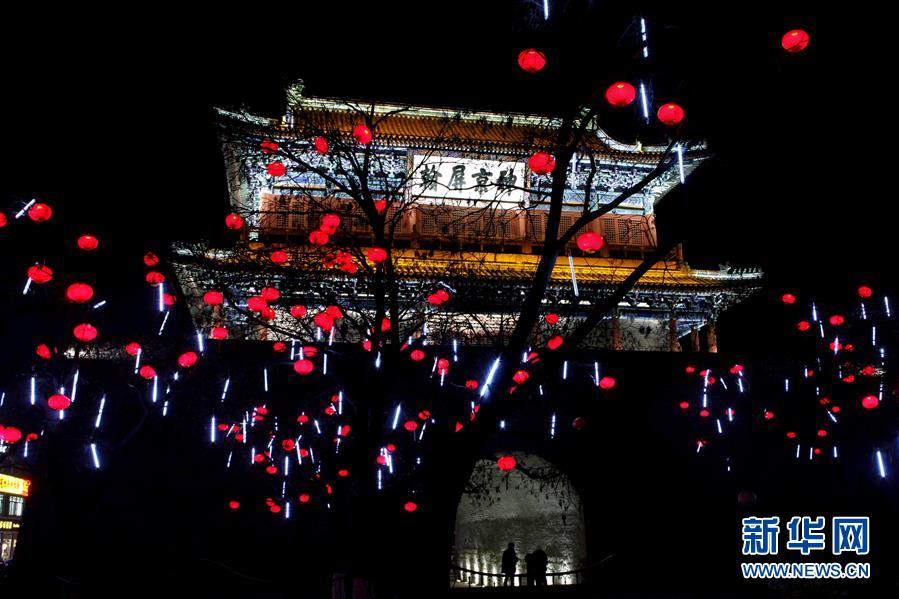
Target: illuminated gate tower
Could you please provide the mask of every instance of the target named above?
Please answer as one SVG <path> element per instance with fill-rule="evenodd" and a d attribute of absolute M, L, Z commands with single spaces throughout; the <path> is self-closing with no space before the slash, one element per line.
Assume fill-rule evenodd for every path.
<path fill-rule="evenodd" d="M 392 197 L 386 218 L 395 222 L 393 257 L 401 302 L 441 286 L 452 291 L 453 299 L 429 316 L 430 337 L 462 335 L 467 343 L 488 343 L 512 329 L 516 303 L 527 288 L 539 260 L 549 208 L 541 202 L 551 181 L 528 170 L 527 159 L 538 149 L 550 148 L 558 123 L 545 117 L 383 104 L 365 104 L 304 96 L 302 82 L 287 88 L 287 113 L 279 120 L 223 110 L 218 111 L 232 210 L 246 220 L 233 251 L 205 252 L 206 266 L 200 267 L 187 244 L 175 245 L 176 267 L 185 294 L 200 298 L 221 272 L 214 270 L 243 263 L 261 269 L 245 296 L 282 280 L 287 304 L 325 305 L 316 281 L 330 283 L 334 302 L 365 302 L 351 275 L 322 264 L 322 250 L 308 240 L 326 212 L 337 212 L 342 220 L 336 239 L 364 259 L 366 248 L 373 245 L 372 231 L 359 206 L 334 183 L 353 179 L 351 160 L 363 160 L 363 147 L 353 139 L 354 128 L 366 118 L 376 121 L 370 148 L 371 197 Z M 716 351 L 715 320 L 719 313 L 757 288 L 762 274 L 757 270 L 695 270 L 686 265 L 679 245 L 667 259 L 653 266 L 585 343 L 587 347 L 632 350 L 677 351 L 685 349 Z M 589 312 L 591 299 L 616 286 L 656 247 L 654 205 L 680 181 L 676 165 L 610 212 L 584 228 L 604 237 L 601 251 L 587 255 L 573 241 L 559 257 L 546 293 L 546 308 L 572 324 Z M 567 182 L 560 231 L 565 231 L 583 212 L 586 187 L 590 184 L 590 209 L 609 202 L 655 168 L 665 148 L 622 144 L 597 129 L 567 167 Z M 226 314 L 229 326 L 244 321 L 246 336 L 266 339 L 287 338 L 276 330 L 251 324 L 239 313 Z M 315 150 L 317 134 L 360 153 L 340 158 Z M 687 176 L 706 158 L 704 147 L 687 152 L 682 168 Z M 260 141 L 293 148 L 300 165 L 275 152 L 260 151 Z M 290 254 L 290 263 L 281 267 L 259 266 L 278 249 Z M 299 268 L 310 278 L 309 285 L 288 284 L 282 275 Z M 198 300 L 194 312 L 200 326 L 212 325 Z M 268 169 L 274 159 L 287 166 L 284 174 Z M 290 316 L 278 314 L 275 324 Z M 218 307 L 215 318 L 226 316 Z"/>

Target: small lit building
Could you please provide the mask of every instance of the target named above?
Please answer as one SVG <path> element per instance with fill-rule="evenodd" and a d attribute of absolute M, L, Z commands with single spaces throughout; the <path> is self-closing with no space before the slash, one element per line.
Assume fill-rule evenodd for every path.
<path fill-rule="evenodd" d="M 13 558 L 17 542 L 19 530 L 24 509 L 25 501 L 29 494 L 31 481 L 27 479 L 0 473 L 0 561 L 7 561 Z"/>

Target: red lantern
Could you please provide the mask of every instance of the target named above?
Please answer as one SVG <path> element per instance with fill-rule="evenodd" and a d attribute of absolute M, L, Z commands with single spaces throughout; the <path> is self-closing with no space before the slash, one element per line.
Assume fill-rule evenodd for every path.
<path fill-rule="evenodd" d="M 309 240 L 312 245 L 319 247 L 325 245 L 329 242 L 329 235 L 325 232 L 320 230 L 316 230 L 311 232 L 309 236 Z"/>
<path fill-rule="evenodd" d="M 28 215 L 31 220 L 35 222 L 44 222 L 50 219 L 53 213 L 52 209 L 49 205 L 42 203 L 34 203 L 28 211 Z"/>
<path fill-rule="evenodd" d="M 318 349 L 314 346 L 305 346 L 302 348 L 304 357 L 313 358 L 318 354 Z M 339 397 L 336 394 L 334 397 L 335 398 Z"/>
<path fill-rule="evenodd" d="M 170 293 L 163 293 L 163 301 L 164 305 L 169 307 L 173 306 L 176 302 L 176 296 Z"/>
<path fill-rule="evenodd" d="M 165 281 L 165 276 L 161 273 L 157 271 L 152 271 L 146 274 L 145 279 L 147 283 L 154 287 L 159 285 Z"/>
<path fill-rule="evenodd" d="M 782 36 L 781 44 L 784 50 L 791 53 L 797 53 L 806 49 L 809 45 L 810 37 L 808 33 L 801 29 L 795 29 L 787 32 Z"/>
<path fill-rule="evenodd" d="M 784 304 L 791 305 L 795 303 L 796 301 L 796 296 L 790 293 L 786 293 L 782 295 L 781 300 Z"/>
<path fill-rule="evenodd" d="M 3 228 L 7 226 L 8 222 L 8 220 L 5 214 L 1 211 L 0 212 L 0 228 Z"/>
<path fill-rule="evenodd" d="M 633 85 L 626 82 L 619 81 L 609 86 L 605 93 L 605 97 L 608 103 L 616 107 L 623 107 L 632 103 L 636 96 L 636 91 Z"/>
<path fill-rule="evenodd" d="M 678 104 L 672 103 L 662 104 L 657 113 L 658 118 L 664 125 L 671 126 L 678 124 L 684 119 L 685 113 L 683 109 Z"/>
<path fill-rule="evenodd" d="M 210 290 L 205 293 L 203 297 L 203 301 L 208 305 L 213 306 L 221 305 L 224 301 L 224 297 L 222 293 L 218 291 Z"/>
<path fill-rule="evenodd" d="M 420 349 L 414 349 L 410 354 L 410 358 L 414 361 L 418 362 L 423 360 L 426 356 L 425 352 Z"/>
<path fill-rule="evenodd" d="M 545 320 L 549 325 L 554 325 L 558 323 L 559 321 L 559 315 L 554 313 L 550 313 L 546 315 Z"/>
<path fill-rule="evenodd" d="M 409 513 L 416 511 L 417 507 L 418 507 L 416 503 L 411 501 L 407 501 L 403 506 L 405 511 Z"/>
<path fill-rule="evenodd" d="M 860 286 L 857 290 L 858 296 L 863 299 L 868 299 L 873 295 L 873 291 L 870 287 L 866 286 Z"/>
<path fill-rule="evenodd" d="M 315 324 L 325 332 L 330 332 L 333 327 L 334 319 L 326 312 L 321 312 L 315 315 L 313 320 Z"/>
<path fill-rule="evenodd" d="M 700 416 L 704 418 L 706 418 L 710 416 L 710 411 L 706 409 L 702 409 L 699 413 Z"/>
<path fill-rule="evenodd" d="M 555 166 L 555 159 L 551 154 L 544 152 L 536 152 L 529 158 L 528 163 L 529 168 L 536 174 L 539 176 L 543 176 L 552 172 Z"/>
<path fill-rule="evenodd" d="M 136 342 L 130 342 L 125 346 L 125 350 L 127 354 L 131 356 L 135 356 L 141 352 L 141 346 Z"/>
<path fill-rule="evenodd" d="M 73 329 L 73 333 L 76 339 L 85 343 L 94 340 L 98 334 L 98 330 L 90 324 L 84 323 L 78 325 Z"/>
<path fill-rule="evenodd" d="M 229 500 L 229 508 L 232 510 L 236 510 L 240 508 L 240 504 L 239 502 L 235 500 L 231 500 L 230 502 Z"/>
<path fill-rule="evenodd" d="M 198 360 L 198 355 L 192 351 L 188 351 L 183 353 L 179 356 L 177 360 L 179 365 L 184 368 L 189 368 L 195 365 Z"/>
<path fill-rule="evenodd" d="M 320 227 L 322 230 L 329 229 L 336 230 L 341 222 L 339 215 L 332 213 L 328 213 L 323 216 L 321 220 Z"/>
<path fill-rule="evenodd" d="M 382 319 L 381 326 L 381 332 L 386 332 L 390 330 L 392 325 L 390 319 L 386 317 Z"/>
<path fill-rule="evenodd" d="M 579 430 L 584 430 L 587 426 L 587 420 L 582 417 L 576 417 L 572 422 L 572 427 L 576 430 L 581 431 Z"/>
<path fill-rule="evenodd" d="M 88 251 L 92 251 L 97 249 L 99 243 L 97 238 L 92 235 L 86 234 L 79 237 L 77 241 L 77 245 L 81 250 Z"/>
<path fill-rule="evenodd" d="M 270 254 L 270 260 L 274 263 L 279 265 L 283 264 L 287 262 L 289 258 L 288 254 L 282 250 L 276 250 Z"/>
<path fill-rule="evenodd" d="M 253 296 L 247 299 L 247 308 L 254 312 L 260 312 L 267 307 L 267 302 L 263 297 L 259 296 Z"/>
<path fill-rule="evenodd" d="M 382 248 L 374 247 L 367 250 L 367 257 L 370 262 L 377 264 L 384 262 L 387 258 L 387 252 Z"/>
<path fill-rule="evenodd" d="M 301 305 L 293 305 L 290 309 L 290 313 L 293 317 L 297 318 L 301 318 L 305 316 L 307 312 L 306 307 Z"/>
<path fill-rule="evenodd" d="M 412 432 L 416 430 L 418 426 L 417 422 L 413 420 L 409 420 L 404 423 L 404 429 L 410 432 Z"/>
<path fill-rule="evenodd" d="M 817 436 L 822 438 L 827 436 L 828 434 L 826 430 L 824 429 L 819 429 L 817 432 Z"/>
<path fill-rule="evenodd" d="M 357 142 L 362 145 L 366 145 L 370 143 L 372 139 L 373 135 L 371 130 L 367 126 L 360 124 L 355 126 L 352 133 Z"/>
<path fill-rule="evenodd" d="M 437 362 L 437 370 L 438 374 L 443 375 L 441 376 L 448 374 L 450 364 L 448 359 L 444 358 L 440 358 Z"/>
<path fill-rule="evenodd" d="M 304 493 L 299 495 L 299 501 L 304 504 L 309 502 L 310 499 L 310 495 Z"/>
<path fill-rule="evenodd" d="M 285 343 L 280 341 L 277 341 L 273 343 L 273 350 L 277 353 L 281 353 L 287 350 L 287 346 Z"/>
<path fill-rule="evenodd" d="M 144 365 L 140 367 L 138 372 L 141 377 L 147 380 L 152 379 L 157 376 L 157 371 L 156 373 L 155 368 L 150 365 Z"/>
<path fill-rule="evenodd" d="M 36 284 L 44 284 L 53 279 L 53 270 L 44 265 L 35 265 L 30 267 L 27 272 L 28 278 Z"/>
<path fill-rule="evenodd" d="M 88 301 L 92 298 L 94 293 L 92 288 L 90 285 L 83 283 L 73 283 L 67 288 L 66 293 L 68 300 L 74 303 L 83 303 Z"/>
<path fill-rule="evenodd" d="M 22 437 L 22 433 L 18 428 L 14 427 L 6 427 L 0 426 L 0 441 L 2 441 L 11 444 L 18 442 Z"/>
<path fill-rule="evenodd" d="M 877 396 L 873 395 L 868 395 L 863 398 L 861 403 L 864 408 L 869 410 L 874 409 L 879 406 L 879 400 Z"/>
<path fill-rule="evenodd" d="M 281 177 L 285 175 L 287 171 L 286 167 L 283 163 L 279 161 L 275 161 L 267 165 L 266 170 L 269 175 L 275 177 Z"/>
<path fill-rule="evenodd" d="M 509 455 L 504 455 L 497 460 L 497 465 L 500 470 L 508 472 L 515 468 L 517 461 L 513 456 Z"/>
<path fill-rule="evenodd" d="M 736 375 L 743 371 L 744 371 L 744 366 L 740 364 L 734 364 L 730 369 L 730 373 Z"/>
<path fill-rule="evenodd" d="M 829 318 L 829 323 L 833 326 L 838 326 L 842 325 L 845 321 L 844 317 L 840 315 L 834 315 Z"/>
<path fill-rule="evenodd" d="M 308 422 L 309 418 L 306 414 L 302 414 L 297 417 L 297 422 L 300 424 L 304 424 Z"/>
<path fill-rule="evenodd" d="M 691 374 L 696 372 L 696 367 L 691 365 L 689 365 L 685 367 L 685 371 L 687 374 Z"/>
<path fill-rule="evenodd" d="M 387 203 L 384 199 L 374 200 L 374 206 L 375 210 L 378 214 L 382 214 L 386 211 Z"/>
<path fill-rule="evenodd" d="M 563 338 L 560 336 L 555 336 L 550 338 L 547 343 L 547 347 L 551 350 L 555 350 L 563 344 Z"/>
<path fill-rule="evenodd" d="M 518 56 L 518 64 L 521 69 L 530 74 L 538 72 L 544 68 L 546 64 L 546 57 L 543 52 L 533 48 L 528 48 L 520 52 Z"/>
<path fill-rule="evenodd" d="M 776 416 L 774 412 L 767 409 L 764 413 L 764 419 L 767 420 L 773 420 Z"/>
<path fill-rule="evenodd" d="M 61 411 L 66 409 L 72 404 L 71 400 L 67 396 L 60 394 L 53 394 L 48 399 L 48 404 L 50 408 L 54 410 Z"/>
<path fill-rule="evenodd" d="M 806 331 L 810 329 L 810 323 L 806 321 L 800 321 L 796 326 L 799 331 Z"/>
<path fill-rule="evenodd" d="M 512 379 L 518 384 L 522 384 L 529 379 L 529 373 L 524 370 L 519 370 L 514 373 Z"/>
<path fill-rule="evenodd" d="M 304 358 L 299 360 L 295 361 L 293 367 L 295 371 L 299 374 L 304 376 L 310 374 L 314 369 L 313 363 L 309 360 Z"/>
<path fill-rule="evenodd" d="M 243 218 L 239 215 L 235 213 L 232 213 L 226 216 L 225 223 L 227 228 L 233 230 L 239 230 L 244 226 L 245 222 Z"/>
<path fill-rule="evenodd" d="M 220 340 L 226 339 L 228 336 L 228 331 L 226 327 L 221 326 L 217 326 L 212 328 L 211 332 L 211 336 L 213 339 Z"/>
<path fill-rule="evenodd" d="M 277 288 L 271 287 L 266 287 L 261 290 L 261 294 L 262 298 L 268 302 L 272 302 L 277 301 L 280 297 L 280 293 Z"/>
<path fill-rule="evenodd" d="M 599 387 L 604 390 L 609 390 L 615 387 L 617 381 L 613 377 L 605 376 L 600 379 L 599 383 Z"/>
<path fill-rule="evenodd" d="M 313 144 L 315 149 L 318 154 L 323 155 L 327 154 L 329 150 L 329 143 L 324 137 L 318 136 L 314 138 Z"/>
<path fill-rule="evenodd" d="M 279 145 L 275 142 L 271 140 L 263 140 L 260 144 L 261 151 L 265 154 L 271 154 L 277 152 L 279 149 Z"/>
<path fill-rule="evenodd" d="M 679 404 L 680 409 L 682 410 L 686 410 L 688 409 L 690 405 L 689 402 L 685 401 L 681 401 Z"/>
<path fill-rule="evenodd" d="M 479 385 L 478 381 L 473 379 L 468 379 L 465 384 L 466 388 L 470 390 L 474 390 L 478 389 Z"/>
<path fill-rule="evenodd" d="M 349 476 L 349 470 L 344 468 L 337 471 L 338 476 L 342 478 L 345 478 Z"/>
<path fill-rule="evenodd" d="M 602 246 L 604 241 L 603 237 L 594 232 L 587 232 L 578 236 L 577 241 L 578 246 L 583 252 L 592 253 L 599 250 Z"/>
<path fill-rule="evenodd" d="M 51 358 L 52 354 L 50 348 L 46 344 L 40 343 L 36 348 L 35 353 L 41 358 L 47 360 Z"/>

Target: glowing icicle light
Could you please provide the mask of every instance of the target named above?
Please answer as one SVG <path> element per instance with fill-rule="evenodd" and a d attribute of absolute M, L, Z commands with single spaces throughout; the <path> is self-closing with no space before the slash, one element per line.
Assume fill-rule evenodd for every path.
<path fill-rule="evenodd" d="M 732 423 L 734 420 L 734 412 L 733 408 L 728 408 L 726 413 L 728 418 L 728 421 Z"/>
<path fill-rule="evenodd" d="M 290 519 L 290 512 L 291 504 L 289 501 L 285 503 L 285 519 Z"/>
<path fill-rule="evenodd" d="M 419 443 L 423 438 L 424 434 L 427 427 L 428 422 L 427 421 L 422 424 L 422 425 L 420 433 L 418 439 Z"/>
<path fill-rule="evenodd" d="M 164 296 L 164 285 L 159 283 L 158 290 L 158 311 L 161 312 L 165 311 Z"/>
<path fill-rule="evenodd" d="M 77 392 L 77 388 L 79 377 L 80 370 L 77 368 L 73 378 L 72 390 L 70 399 L 73 404 L 76 398 Z"/>
<path fill-rule="evenodd" d="M 338 392 L 338 415 L 342 415 L 343 397 L 343 392 L 342 390 Z"/>
<path fill-rule="evenodd" d="M 809 449 L 808 453 L 808 457 L 809 461 L 813 460 L 813 447 L 810 446 Z"/>
<path fill-rule="evenodd" d="M 550 427 L 549 434 L 551 439 L 555 437 L 556 421 L 556 415 L 554 412 L 551 416 L 550 423 Z"/>
<path fill-rule="evenodd" d="M 860 302 L 861 312 L 861 316 L 863 320 L 867 320 L 866 310 L 864 302 Z"/>
<path fill-rule="evenodd" d="M 568 260 L 571 277 L 573 293 L 575 297 L 578 297 L 579 295 L 573 258 L 569 250 L 568 256 Z"/>
<path fill-rule="evenodd" d="M 678 159 L 678 167 L 680 183 L 683 184 L 685 183 L 685 178 L 683 156 L 683 147 L 679 142 L 676 146 L 676 148 Z"/>
<path fill-rule="evenodd" d="M 289 457 L 290 456 L 286 455 L 284 456 L 283 465 L 284 475 L 285 477 L 289 475 Z"/>
<path fill-rule="evenodd" d="M 30 404 L 35 406 L 36 400 L 36 379 L 33 375 L 30 380 Z"/>
<path fill-rule="evenodd" d="M 836 445 L 834 445 L 833 450 L 833 457 L 834 459 L 838 459 L 839 455 L 838 454 L 838 449 Z"/>
<path fill-rule="evenodd" d="M 161 335 L 167 323 L 170 313 L 169 311 L 166 311 L 165 314 L 163 321 L 158 332 L 158 335 Z"/>
<path fill-rule="evenodd" d="M 334 341 L 335 331 L 335 327 L 332 327 L 330 331 L 329 336 L 328 346 L 332 346 Z"/>
<path fill-rule="evenodd" d="M 376 356 L 375 363 L 375 369 L 379 369 L 381 365 L 381 352 L 379 351 Z"/>
<path fill-rule="evenodd" d="M 377 470 L 377 487 L 378 491 L 383 489 L 382 476 L 382 471 L 379 467 Z"/>
<path fill-rule="evenodd" d="M 210 421 L 210 443 L 215 443 L 216 439 L 216 419 L 213 414 Z"/>
<path fill-rule="evenodd" d="M 876 450 L 876 458 L 879 474 L 881 478 L 886 478 L 886 471 L 882 453 L 880 450 Z"/>
<path fill-rule="evenodd" d="M 645 85 L 641 81 L 640 86 L 641 106 L 644 119 L 648 122 L 649 120 L 648 100 L 647 93 Z"/>
<path fill-rule="evenodd" d="M 7 392 L 3 392 L 1 393 L 0 394 L 0 407 L 2 407 L 5 401 L 6 393 Z"/>
<path fill-rule="evenodd" d="M 315 427 L 318 434 L 321 435 L 321 431 L 320 426 L 318 420 L 314 420 L 313 422 Z"/>
<path fill-rule="evenodd" d="M 537 386 L 539 387 L 538 388 L 540 396 L 544 396 L 544 392 L 542 384 L 541 384 Z"/>
<path fill-rule="evenodd" d="M 647 31 L 646 26 L 645 19 L 641 17 L 640 22 L 642 49 L 643 58 L 647 59 L 649 55 Z"/>
<path fill-rule="evenodd" d="M 255 447 L 251 445 L 249 456 L 250 460 L 250 464 L 254 464 L 255 454 Z"/>
<path fill-rule="evenodd" d="M 723 434 L 723 430 L 722 426 L 721 421 L 720 419 L 716 419 L 716 423 L 717 429 L 718 434 Z"/>
<path fill-rule="evenodd" d="M 708 405 L 708 397 L 707 392 L 704 391 L 702 395 L 702 407 L 707 409 Z"/>
<path fill-rule="evenodd" d="M 871 338 L 872 346 L 876 346 L 876 326 L 872 325 L 871 334 Z"/>
<path fill-rule="evenodd" d="M 458 341 L 455 339 L 452 340 L 453 352 L 454 356 L 453 357 L 454 362 L 458 362 Z"/>
<path fill-rule="evenodd" d="M 321 340 L 322 332 L 321 328 L 317 326 L 315 334 L 315 339 L 316 341 L 320 341 Z"/>
<path fill-rule="evenodd" d="M 267 368 L 263 368 L 263 375 L 264 391 L 267 392 L 269 391 L 268 373 Z"/>
<path fill-rule="evenodd" d="M 549 0 L 543 0 L 543 6 L 544 20 L 549 20 L 550 9 L 549 4 Z"/>
<path fill-rule="evenodd" d="M 205 350 L 204 342 L 203 337 L 200 331 L 197 331 L 196 335 L 197 339 L 198 352 L 203 353 Z"/>
<path fill-rule="evenodd" d="M 600 382 L 599 373 L 598 361 L 594 361 L 594 375 L 595 385 L 599 387 L 599 380 Z"/>
<path fill-rule="evenodd" d="M 566 359 L 563 363 L 562 379 L 567 381 L 568 366 L 568 362 Z"/>
<path fill-rule="evenodd" d="M 527 362 L 527 358 L 528 352 L 526 351 L 524 351 L 522 355 L 522 357 L 521 362 L 523 363 Z"/>
<path fill-rule="evenodd" d="M 492 382 L 496 372 L 500 363 L 500 357 L 496 357 L 489 371 L 484 383 L 481 388 L 479 396 L 483 398 L 487 394 L 489 387 Z"/>
<path fill-rule="evenodd" d="M 153 380 L 152 395 L 152 403 L 156 403 L 158 398 L 158 375 L 154 376 Z"/>
<path fill-rule="evenodd" d="M 724 387 L 725 390 L 728 390 L 728 388 L 723 378 L 723 377 L 720 379 L 719 380 L 720 384 Z"/>
<path fill-rule="evenodd" d="M 92 306 L 92 309 L 97 309 L 104 306 L 107 302 L 106 300 L 103 300 L 97 303 Z"/>
<path fill-rule="evenodd" d="M 221 396 L 221 401 L 224 401 L 228 392 L 228 391 L 230 384 L 230 377 L 228 377 L 225 382 Z"/>
<path fill-rule="evenodd" d="M 818 318 L 816 306 L 814 302 L 813 302 L 811 306 L 812 312 L 812 321 L 814 322 L 818 321 Z"/>
<path fill-rule="evenodd" d="M 819 336 L 823 339 L 824 337 L 824 333 L 823 324 L 820 320 L 818 323 L 819 332 Z"/>
<path fill-rule="evenodd" d="M 828 411 L 828 415 L 832 422 L 836 423 L 837 422 L 837 418 L 836 417 L 832 412 Z"/>
<path fill-rule="evenodd" d="M 106 395 L 104 394 L 101 398 L 98 409 L 97 415 L 95 421 L 95 429 L 98 429 L 100 425 L 106 401 Z"/>
<path fill-rule="evenodd" d="M 323 374 L 327 374 L 328 366 L 328 355 L 326 352 L 323 356 Z"/>
<path fill-rule="evenodd" d="M 95 443 L 91 443 L 90 448 L 95 469 L 100 469 L 100 463 L 96 445 Z"/>
<path fill-rule="evenodd" d="M 26 283 L 23 289 L 22 294 L 22 295 L 26 295 L 28 292 L 30 288 L 32 281 L 32 280 L 29 276 L 26 280 Z"/>
<path fill-rule="evenodd" d="M 795 458 L 798 459 L 800 458 L 801 445 L 797 444 L 796 449 Z"/>
<path fill-rule="evenodd" d="M 169 403 L 166 399 L 163 404 L 162 415 L 163 417 L 167 416 Z"/>
<path fill-rule="evenodd" d="M 401 404 L 398 404 L 395 410 L 391 428 L 394 430 L 397 428 L 401 410 Z"/>
<path fill-rule="evenodd" d="M 785 392 L 789 392 L 789 379 L 787 378 L 784 379 L 784 384 Z"/>
<path fill-rule="evenodd" d="M 23 449 L 23 457 L 26 458 L 28 457 L 29 447 L 29 442 L 26 438 Z"/>
<path fill-rule="evenodd" d="M 504 420 L 500 420 L 499 425 L 500 430 L 505 430 L 505 420 L 503 419 Z"/>
<path fill-rule="evenodd" d="M 835 356 L 838 352 L 839 346 L 839 337 L 835 336 L 833 344 L 834 348 L 833 350 Z"/>
<path fill-rule="evenodd" d="M 17 219 L 21 218 L 30 208 L 32 206 L 36 203 L 36 199 L 32 199 L 16 214 L 14 218 Z"/>
<path fill-rule="evenodd" d="M 137 353 L 136 353 L 135 357 L 134 374 L 138 373 L 140 365 L 141 357 L 142 353 L 142 349 L 138 349 Z"/>
<path fill-rule="evenodd" d="M 888 297 L 884 297 L 884 306 L 886 314 L 887 317 L 891 317 L 891 312 L 889 299 Z"/>

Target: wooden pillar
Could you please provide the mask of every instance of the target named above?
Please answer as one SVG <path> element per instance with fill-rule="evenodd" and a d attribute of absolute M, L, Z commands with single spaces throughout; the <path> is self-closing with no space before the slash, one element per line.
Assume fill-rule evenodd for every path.
<path fill-rule="evenodd" d="M 618 351 L 622 350 L 621 328 L 620 323 L 620 317 L 617 312 L 613 315 L 612 324 L 612 346 L 615 351 Z"/>
<path fill-rule="evenodd" d="M 690 335 L 691 350 L 694 352 L 698 352 L 701 350 L 700 343 L 699 332 L 694 326 L 691 330 Z"/>
<path fill-rule="evenodd" d="M 678 334 L 677 317 L 672 314 L 668 323 L 668 331 L 669 351 L 674 352 L 681 352 L 681 347 L 679 341 Z"/>
<path fill-rule="evenodd" d="M 717 353 L 718 349 L 717 340 L 716 326 L 716 322 L 713 318 L 707 322 L 706 329 L 708 351 L 711 353 Z"/>

